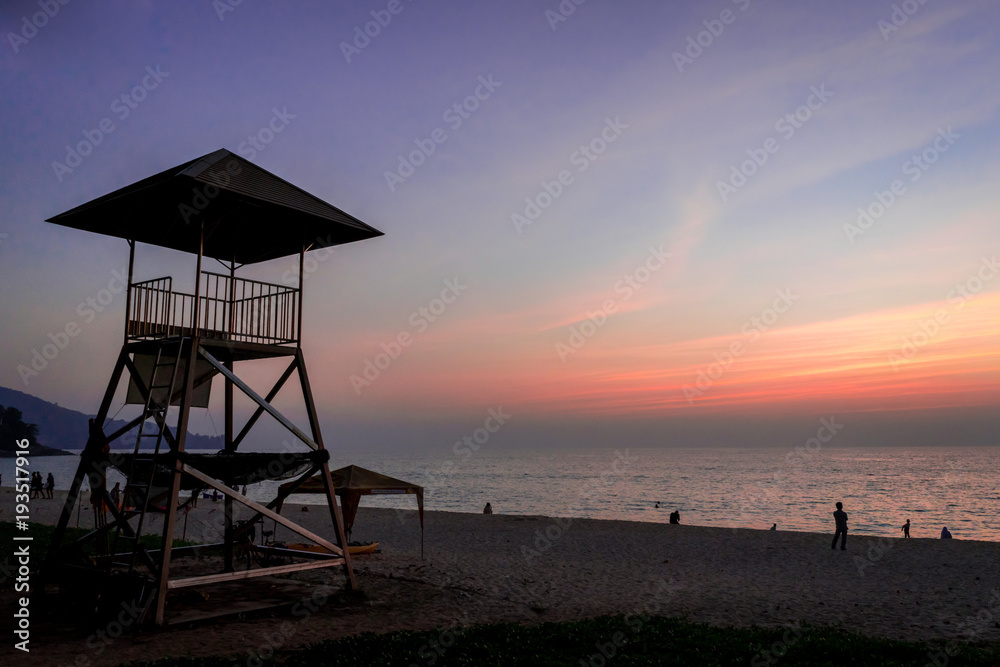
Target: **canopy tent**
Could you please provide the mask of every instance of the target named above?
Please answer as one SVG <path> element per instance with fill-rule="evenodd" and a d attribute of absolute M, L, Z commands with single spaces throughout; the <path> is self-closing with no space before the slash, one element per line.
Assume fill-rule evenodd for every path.
<path fill-rule="evenodd" d="M 362 495 L 385 494 L 413 494 L 417 495 L 418 512 L 421 529 L 421 554 L 423 555 L 424 520 L 423 509 L 423 487 L 354 465 L 350 465 L 330 472 L 335 492 L 339 496 L 343 510 L 346 533 L 350 534 Z M 294 493 L 325 493 L 322 478 L 314 475 L 297 486 L 295 481 L 284 484 L 279 487 L 279 496 L 281 500 L 278 507 L 279 513 L 285 497 Z"/>

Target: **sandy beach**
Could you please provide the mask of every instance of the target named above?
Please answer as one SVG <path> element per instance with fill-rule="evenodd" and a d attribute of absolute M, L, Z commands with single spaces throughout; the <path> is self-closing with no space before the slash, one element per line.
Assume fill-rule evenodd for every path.
<path fill-rule="evenodd" d="M 355 567 L 365 599 L 346 606 L 327 604 L 303 620 L 279 613 L 212 621 L 200 626 L 141 632 L 121 639 L 99 652 L 87 643 L 87 634 L 61 629 L 58 635 L 46 636 L 44 624 L 33 638 L 30 664 L 71 664 L 76 656 L 85 655 L 93 665 L 154 657 L 243 653 L 285 622 L 284 648 L 355 633 L 430 628 L 495 621 L 535 622 L 569 620 L 605 614 L 660 614 L 725 626 L 790 626 L 804 624 L 837 627 L 881 637 L 915 640 L 968 638 L 971 628 L 978 639 L 1000 642 L 1000 543 L 956 540 L 880 538 L 849 535 L 847 551 L 830 550 L 831 534 L 713 528 L 617 521 L 427 512 L 424 556 L 420 556 L 420 530 L 416 511 L 365 508 L 362 501 L 352 539 L 380 541 L 381 553 L 355 558 Z M 188 518 L 188 539 L 210 539 L 221 521 L 222 503 L 202 500 Z M 331 523 L 320 507 L 288 505 L 283 512 L 323 535 L 332 534 Z M 55 500 L 32 500 L 33 520 L 54 524 L 64 497 L 57 491 Z M 0 520 L 10 521 L 13 502 L 11 489 L 0 490 Z M 313 584 L 343 585 L 340 572 L 323 572 L 306 579 Z M 93 519 L 81 513 L 81 527 L 89 527 Z M 279 527 L 276 538 L 289 539 L 287 531 Z"/>

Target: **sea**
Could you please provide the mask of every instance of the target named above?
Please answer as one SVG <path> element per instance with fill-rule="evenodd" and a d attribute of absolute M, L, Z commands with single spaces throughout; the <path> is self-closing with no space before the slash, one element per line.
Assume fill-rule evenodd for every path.
<path fill-rule="evenodd" d="M 1000 447 L 845 448 L 817 447 L 812 451 L 803 447 L 742 449 L 692 448 L 629 449 L 623 448 L 548 451 L 486 452 L 393 455 L 361 452 L 331 452 L 331 468 L 354 464 L 425 486 L 425 509 L 479 514 L 488 501 L 496 514 L 605 519 L 668 523 L 670 513 L 678 510 L 682 524 L 767 530 L 775 523 L 778 530 L 832 532 L 835 501 L 843 502 L 852 534 L 901 537 L 901 525 L 909 518 L 912 537 L 938 537 L 945 525 L 956 539 L 1000 541 Z M 32 470 L 55 474 L 56 488 L 67 489 L 79 461 L 76 455 L 31 458 Z M 417 508 L 414 495 L 376 495 L 363 497 L 361 507 Z M 251 499 L 266 501 L 274 497 L 279 482 L 263 482 L 247 489 Z M 14 459 L 0 459 L 3 486 L 11 486 L 14 476 Z M 320 496 L 295 495 L 288 502 L 323 504 Z M 124 479 L 113 469 L 109 474 L 109 485 Z"/>

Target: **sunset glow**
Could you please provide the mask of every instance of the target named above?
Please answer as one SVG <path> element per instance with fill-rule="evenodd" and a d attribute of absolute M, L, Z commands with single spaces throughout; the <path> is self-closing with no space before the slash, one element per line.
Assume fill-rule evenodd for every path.
<path fill-rule="evenodd" d="M 511 409 L 543 439 L 574 447 L 554 434 L 567 425 L 600 423 L 603 434 L 643 427 L 636 443 L 671 443 L 677 419 L 711 429 L 761 418 L 797 434 L 792 422 L 832 414 L 863 413 L 883 430 L 856 433 L 857 442 L 877 444 L 915 413 L 941 426 L 975 422 L 967 444 L 999 444 L 986 419 L 1000 407 L 999 88 L 989 84 L 1000 67 L 997 8 L 976 3 L 925 4 L 896 31 L 879 28 L 893 8 L 859 2 L 827 6 L 732 2 L 733 22 L 690 56 L 685 49 L 721 10 L 696 3 L 586 4 L 554 27 L 535 3 L 443 9 L 413 3 L 358 52 L 342 50 L 372 8 L 325 2 L 292 7 L 243 5 L 220 19 L 209 6 L 125 5 L 100 18 L 70 4 L 34 38 L 0 56 L 7 96 L 0 262 L 5 288 L 0 384 L 93 413 L 119 348 L 125 303 L 107 288 L 128 262 L 125 242 L 43 223 L 52 215 L 223 146 L 386 233 L 384 237 L 306 254 L 303 344 L 324 426 L 349 432 L 355 442 L 415 442 L 433 448 L 496 405 Z M 136 280 L 172 276 L 179 287 L 193 282 L 194 258 L 142 245 L 136 255 Z M 288 286 L 298 284 L 296 257 L 241 268 L 243 276 Z M 49 357 L 35 356 L 70 326 L 80 332 Z M 263 393 L 282 369 L 245 369 Z M 193 415 L 195 430 L 216 430 L 219 415 Z M 19 25 L 24 9 L 3 6 L 3 25 Z M 915 428 L 898 439 L 920 445 L 924 431 Z M 71 156 L 97 129 L 103 139 Z"/>

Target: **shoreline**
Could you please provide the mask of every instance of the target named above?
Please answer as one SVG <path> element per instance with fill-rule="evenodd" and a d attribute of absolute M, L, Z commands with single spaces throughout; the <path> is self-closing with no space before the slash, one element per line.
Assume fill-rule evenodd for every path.
<path fill-rule="evenodd" d="M 583 522 L 600 522 L 630 524 L 645 526 L 669 526 L 666 515 L 662 521 L 645 521 L 638 519 L 587 517 L 576 517 L 536 514 L 497 513 L 492 516 L 508 517 L 514 520 L 537 520 L 566 523 Z M 677 524 L 689 528 L 709 529 L 719 531 L 745 531 L 753 533 L 771 532 L 832 538 L 833 526 L 831 521 L 830 530 L 826 531 L 786 529 L 778 528 L 775 532 L 768 529 L 743 526 L 713 526 L 689 523 Z M 33 510 L 39 509 L 40 517 L 32 516 L 31 521 L 55 525 L 62 507 L 67 491 L 55 489 L 52 501 L 59 508 L 42 510 L 33 506 L 36 501 L 48 503 L 50 499 L 32 499 Z M 13 487 L 0 486 L 0 522 L 13 520 Z M 298 517 L 304 507 L 308 508 L 305 513 L 317 512 L 321 514 L 326 505 L 319 502 L 311 503 L 299 503 L 285 502 L 282 514 L 291 518 Z M 375 513 L 382 512 L 394 514 L 412 513 L 414 522 L 418 521 L 416 508 L 383 508 L 366 506 L 362 500 L 358 515 L 369 512 Z M 484 516 L 480 511 L 433 510 L 424 508 L 425 518 L 435 515 L 462 517 Z M 888 535 L 866 532 L 861 529 L 852 529 L 849 533 L 849 538 L 885 539 L 890 540 L 903 539 L 902 534 Z M 199 499 L 199 514 L 205 508 L 222 510 L 222 495 L 217 503 L 205 498 Z M 955 542 L 969 542 L 1000 545 L 998 540 L 980 540 L 960 536 L 951 538 Z M 914 536 L 906 539 L 924 541 L 940 541 L 940 536 Z M 76 508 L 70 526 L 76 526 Z M 80 515 L 86 516 L 86 509 Z"/>

